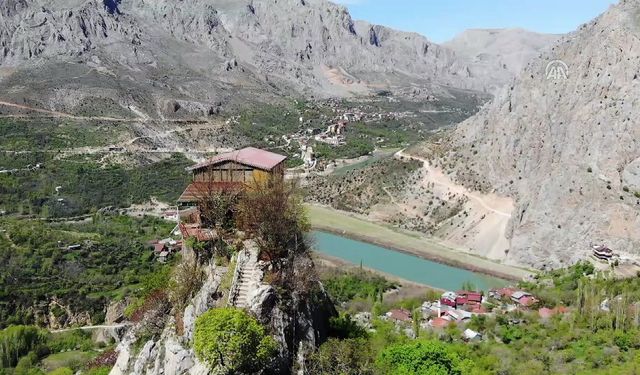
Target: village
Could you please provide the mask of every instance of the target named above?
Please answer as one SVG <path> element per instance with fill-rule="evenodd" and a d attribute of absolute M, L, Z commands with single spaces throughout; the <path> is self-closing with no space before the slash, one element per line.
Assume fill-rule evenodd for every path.
<path fill-rule="evenodd" d="M 232 194 L 248 188 L 253 184 L 273 178 L 283 178 L 285 173 L 284 163 L 287 157 L 267 151 L 249 147 L 244 149 L 218 155 L 190 168 L 193 178 L 192 182 L 181 195 L 175 208 L 168 208 L 161 213 L 163 218 L 177 223 L 170 237 L 150 242 L 156 261 L 164 263 L 180 252 L 185 253 L 193 252 L 190 243 L 195 242 L 212 244 L 219 238 L 219 234 L 201 214 L 202 203 L 213 194 L 224 193 Z M 438 299 L 424 301 L 420 307 L 413 311 L 396 307 L 377 317 L 370 312 L 359 312 L 352 317 L 363 329 L 372 330 L 374 318 L 393 323 L 398 331 L 411 338 L 417 338 L 420 330 L 431 331 L 437 334 L 456 327 L 461 333 L 461 339 L 465 341 L 476 341 L 485 339 L 485 333 L 468 327 L 469 323 L 478 317 L 509 316 L 509 326 L 525 323 L 523 319 L 512 318 L 520 313 L 536 314 L 541 321 L 571 312 L 571 308 L 563 306 L 549 307 L 544 305 L 539 298 L 530 292 L 513 286 L 509 286 L 486 291 L 471 290 L 445 291 Z M 590 260 L 594 263 L 600 263 L 605 270 L 620 263 L 621 257 L 605 245 L 593 245 Z M 243 274 L 255 274 L 241 268 L 237 273 L 236 299 L 240 292 L 245 302 L 249 292 L 248 281 L 242 280 Z M 609 309 L 609 300 L 603 300 L 600 307 L 603 312 Z M 255 263 L 243 267 L 256 268 Z M 342 114 L 349 118 L 352 114 Z M 238 306 L 243 305 L 234 299 Z"/>
<path fill-rule="evenodd" d="M 294 103 L 298 108 L 294 123 L 274 133 L 267 134 L 256 142 L 271 150 L 287 154 L 291 160 L 299 160 L 298 169 L 321 171 L 330 162 L 324 152 L 317 152 L 321 148 L 336 150 L 338 156 L 348 156 L 355 157 L 364 155 L 378 148 L 405 146 L 409 143 L 398 143 L 398 139 L 413 139 L 416 135 L 422 138 L 429 133 L 421 118 L 426 115 L 412 108 L 402 111 L 385 109 L 381 103 L 398 100 L 392 97 L 361 98 L 358 103 L 350 103 L 337 99 L 332 99 Z M 370 147 L 366 153 L 348 151 L 356 140 L 359 144 L 364 142 Z M 239 114 L 226 120 L 226 126 L 239 126 L 243 120 Z M 295 112 L 289 111 L 284 116 L 290 116 Z M 354 152 L 358 155 L 350 155 Z"/>
<path fill-rule="evenodd" d="M 444 333 L 447 328 L 459 328 L 463 341 L 478 341 L 484 338 L 483 332 L 478 332 L 466 327 L 474 317 L 506 315 L 515 312 L 529 313 L 536 312 L 541 320 L 548 320 L 554 316 L 569 313 L 570 309 L 566 307 L 559 307 L 553 308 L 541 307 L 539 299 L 531 293 L 515 287 L 504 287 L 497 289 L 490 289 L 486 295 L 483 291 L 471 291 L 467 290 L 449 291 L 442 293 L 439 299 L 432 301 L 426 301 L 414 312 L 401 308 L 393 309 L 376 318 L 394 323 L 397 330 L 402 332 L 410 338 L 416 338 L 419 334 L 418 330 L 430 331 L 436 333 Z M 354 314 L 354 320 L 365 329 L 372 329 L 372 313 L 365 312 Z M 522 319 L 510 318 L 508 324 L 513 325 L 524 323 Z"/>

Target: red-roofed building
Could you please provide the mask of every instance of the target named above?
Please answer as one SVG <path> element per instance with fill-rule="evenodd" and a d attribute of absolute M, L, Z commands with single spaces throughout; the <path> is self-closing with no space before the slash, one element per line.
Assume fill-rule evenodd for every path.
<path fill-rule="evenodd" d="M 457 306 L 470 305 L 478 305 L 482 303 L 482 296 L 483 296 L 481 292 L 465 291 L 457 291 L 456 294 L 457 296 L 455 301 Z"/>
<path fill-rule="evenodd" d="M 413 318 L 411 312 L 407 310 L 403 309 L 393 309 L 386 313 L 387 318 L 392 321 L 408 323 L 413 321 Z"/>
<path fill-rule="evenodd" d="M 495 290 L 495 296 L 498 298 L 511 298 L 511 297 L 517 290 L 514 288 L 508 287 L 504 287 L 506 288 L 502 288 Z"/>
<path fill-rule="evenodd" d="M 198 164 L 188 169 L 193 173 L 193 181 L 186 189 L 178 201 L 180 205 L 185 206 L 197 204 L 202 199 L 215 192 L 235 191 L 243 189 L 254 183 L 264 182 L 274 177 L 282 178 L 284 174 L 286 156 L 255 148 L 249 147 L 239 150 L 217 155 L 206 161 Z"/>
<path fill-rule="evenodd" d="M 440 317 L 436 318 L 435 318 L 430 321 L 429 322 L 429 326 L 436 329 L 441 329 L 446 327 L 452 323 L 452 321 L 451 320 Z"/>
<path fill-rule="evenodd" d="M 212 241 L 217 239 L 217 234 L 215 230 L 207 228 L 201 228 L 199 224 L 188 224 L 181 223 L 179 226 L 180 231 L 184 239 L 194 238 L 200 242 L 205 242 Z"/>

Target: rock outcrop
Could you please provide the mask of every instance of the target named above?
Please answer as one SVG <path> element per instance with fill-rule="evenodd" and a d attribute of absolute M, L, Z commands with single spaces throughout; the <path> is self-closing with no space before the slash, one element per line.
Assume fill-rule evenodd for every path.
<path fill-rule="evenodd" d="M 617 252 L 638 257 L 640 246 L 640 201 L 638 197 L 638 166 L 640 162 L 640 126 L 637 121 L 640 104 L 640 26 L 638 19 L 640 0 L 623 0 L 604 14 L 561 40 L 552 48 L 528 64 L 518 79 L 475 116 L 458 126 L 452 140 L 454 152 L 447 154 L 442 165 L 455 164 L 455 178 L 470 188 L 492 190 L 515 199 L 516 205 L 508 230 L 510 248 L 504 260 L 511 263 L 543 268 L 564 266 L 586 258 L 591 251 L 591 244 L 605 243 Z"/>
<path fill-rule="evenodd" d="M 541 52 L 550 47 L 559 39 L 560 35 L 536 33 L 522 29 L 472 29 L 463 32 L 442 45 L 451 49 L 473 69 L 473 74 L 484 78 L 489 84 L 487 90 L 494 92 L 508 84 L 514 77 L 518 75 L 528 62 L 538 56 Z"/>
<path fill-rule="evenodd" d="M 272 370 L 276 373 L 288 374 L 298 358 L 304 358 L 306 353 L 326 340 L 329 327 L 329 319 L 337 314 L 334 307 L 318 281 L 306 273 L 314 268 L 311 259 L 303 255 L 294 260 L 291 266 L 293 274 L 290 284 L 293 288 L 284 292 L 278 290 L 273 286 L 262 282 L 251 283 L 243 306 L 259 320 L 278 341 L 280 349 L 279 356 L 274 360 Z M 162 332 L 158 338 L 141 343 L 139 341 L 145 331 L 144 326 L 150 322 L 144 320 L 131 329 L 117 347 L 119 355 L 110 375 L 134 374 L 139 375 L 179 375 L 183 374 L 202 375 L 212 373 L 208 366 L 197 359 L 192 348 L 193 335 L 196 318 L 211 308 L 227 306 L 229 299 L 225 291 L 220 290 L 222 278 L 230 272 L 238 274 L 237 270 L 229 269 L 212 264 L 207 267 L 205 282 L 184 311 L 182 321 L 183 328 L 181 334 L 177 328 L 178 324 L 173 317 L 166 319 Z M 266 263 L 259 261 L 260 274 L 268 267 Z M 246 259 L 256 259 L 256 254 L 249 254 Z M 301 282 L 312 288 L 299 288 Z M 257 252 L 253 245 L 247 247 Z"/>
<path fill-rule="evenodd" d="M 95 114 L 137 118 L 161 118 L 208 117 L 220 111 L 220 102 L 229 107 L 247 102 L 265 101 L 286 95 L 339 96 L 388 90 L 398 94 L 419 91 L 432 95 L 447 95 L 450 87 L 486 91 L 496 84 L 479 73 L 488 69 L 486 60 L 479 65 L 465 58 L 459 58 L 454 51 L 431 42 L 423 36 L 353 20 L 345 7 L 323 0 L 183 0 L 131 1 L 62 0 L 52 3 L 42 0 L 5 0 L 0 5 L 0 87 L 5 92 L 3 99 L 70 113 Z"/>

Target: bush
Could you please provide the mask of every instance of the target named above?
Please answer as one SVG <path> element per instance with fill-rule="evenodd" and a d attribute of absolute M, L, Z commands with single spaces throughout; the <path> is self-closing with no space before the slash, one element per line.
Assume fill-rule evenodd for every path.
<path fill-rule="evenodd" d="M 405 374 L 456 375 L 461 375 L 470 373 L 472 363 L 467 360 L 463 360 L 452 348 L 452 347 L 438 341 L 418 341 L 413 343 L 394 345 L 389 347 L 378 355 L 377 363 L 383 373 L 390 374 Z"/>
<path fill-rule="evenodd" d="M 196 319 L 194 337 L 194 350 L 199 359 L 208 364 L 212 369 L 217 368 L 228 374 L 239 373 L 253 373 L 258 372 L 267 366 L 277 351 L 277 345 L 274 339 L 268 335 L 258 321 L 243 310 L 232 308 L 221 308 L 210 310 Z"/>
<path fill-rule="evenodd" d="M 63 367 L 56 369 L 48 373 L 48 375 L 73 375 L 74 373 L 72 369 L 67 367 Z"/>
<path fill-rule="evenodd" d="M 306 369 L 309 375 L 369 375 L 375 373 L 373 363 L 373 355 L 368 341 L 364 339 L 349 339 L 345 340 L 331 339 L 325 343 L 315 352 L 311 354 L 308 360 Z"/>

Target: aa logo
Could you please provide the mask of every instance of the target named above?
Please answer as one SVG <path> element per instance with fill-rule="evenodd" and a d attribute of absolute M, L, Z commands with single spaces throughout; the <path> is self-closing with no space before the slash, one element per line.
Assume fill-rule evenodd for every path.
<path fill-rule="evenodd" d="M 555 60 L 547 64 L 545 71 L 546 76 L 548 80 L 564 80 L 568 79 L 569 75 L 569 69 L 567 64 L 560 60 Z"/>

